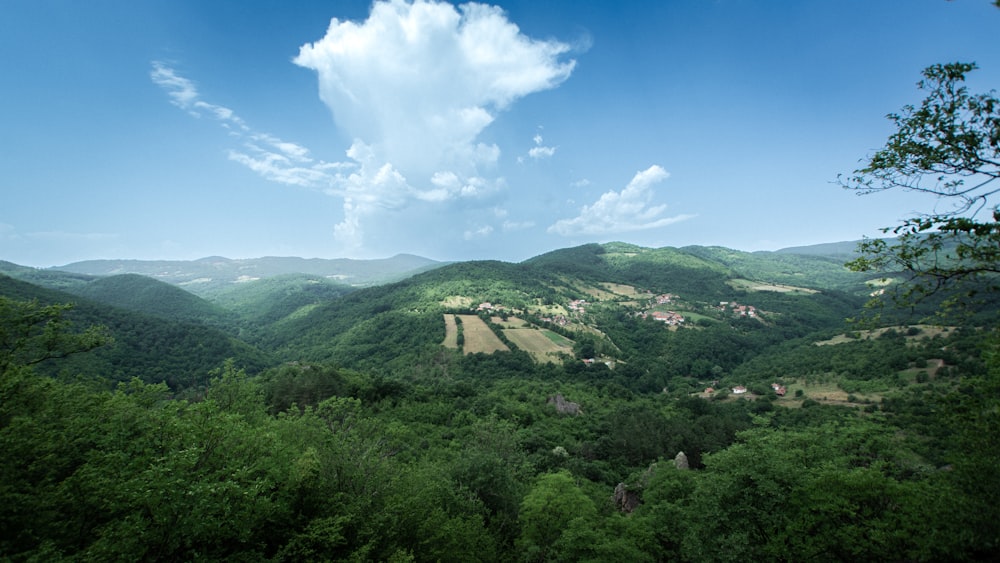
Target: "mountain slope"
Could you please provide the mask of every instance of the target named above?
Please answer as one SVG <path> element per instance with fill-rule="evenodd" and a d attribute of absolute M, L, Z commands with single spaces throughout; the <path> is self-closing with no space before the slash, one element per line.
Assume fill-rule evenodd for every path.
<path fill-rule="evenodd" d="M 237 366 L 245 368 L 252 373 L 259 371 L 272 363 L 269 355 L 214 328 L 200 323 L 173 321 L 104 304 L 77 295 L 45 288 L 0 274 L 0 296 L 18 300 L 36 300 L 42 305 L 71 303 L 75 306 L 66 316 L 79 328 L 99 324 L 107 327 L 115 342 L 91 352 L 63 359 L 57 364 L 42 364 L 37 367 L 41 372 L 55 375 L 57 371 L 70 377 L 85 376 L 111 381 L 126 381 L 134 377 L 147 382 L 165 382 L 176 390 L 204 385 L 209 380 L 209 372 L 220 367 L 226 359 L 233 358 Z"/>
<path fill-rule="evenodd" d="M 304 310 L 322 303 L 333 301 L 356 290 L 358 288 L 332 281 L 325 277 L 309 274 L 284 274 L 268 278 L 236 284 L 213 296 L 212 302 L 238 315 L 245 321 L 252 324 L 264 325 L 280 322 L 290 316 L 303 314 Z"/>
<path fill-rule="evenodd" d="M 285 360 L 331 361 L 352 368 L 409 369 L 414 357 L 439 349 L 446 333 L 442 314 L 467 313 L 486 308 L 488 315 L 516 315 L 576 342 L 595 341 L 597 351 L 615 359 L 631 361 L 639 357 L 667 354 L 665 323 L 645 318 L 655 312 L 670 311 L 696 327 L 738 327 L 739 353 L 721 367 L 732 367 L 747 355 L 759 353 L 767 346 L 814 331 L 839 326 L 860 307 L 863 299 L 839 291 L 770 285 L 766 277 L 753 284 L 737 283 L 744 276 L 718 259 L 715 253 L 670 248 L 650 249 L 619 243 L 557 250 L 517 264 L 494 261 L 465 262 L 447 265 L 393 284 L 359 290 L 338 300 L 322 304 L 276 328 L 270 341 Z M 682 329 L 685 345 L 669 352 L 675 356 L 702 356 L 709 369 L 721 362 L 711 356 L 726 352 L 691 342 L 731 334 L 721 330 L 704 333 Z M 697 373 L 692 361 L 672 363 L 678 373 Z"/>
<path fill-rule="evenodd" d="M 72 288 L 69 292 L 105 304 L 170 320 L 184 322 L 200 322 L 219 326 L 232 324 L 235 318 L 227 311 L 175 286 L 149 277 L 136 274 L 123 274 L 95 279 L 87 284 Z"/>

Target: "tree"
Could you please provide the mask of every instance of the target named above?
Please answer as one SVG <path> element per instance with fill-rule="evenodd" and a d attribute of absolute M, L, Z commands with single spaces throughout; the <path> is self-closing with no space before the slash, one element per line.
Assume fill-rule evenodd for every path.
<path fill-rule="evenodd" d="M 64 313 L 71 309 L 73 305 L 41 305 L 36 301 L 19 301 L 0 296 L 0 376 L 13 367 L 25 367 L 34 365 L 49 359 L 60 358 L 93 349 L 111 341 L 106 328 L 99 326 L 91 327 L 82 332 L 72 332 L 69 328 L 69 322 L 64 319 Z"/>
<path fill-rule="evenodd" d="M 596 507 L 591 499 L 577 486 L 572 475 L 565 471 L 540 476 L 531 490 L 525 497 L 520 508 L 521 534 L 516 546 L 522 551 L 526 560 L 533 561 L 547 560 L 554 557 L 554 546 L 566 530 L 594 520 L 597 515 Z M 585 522 L 573 523 L 580 518 Z"/>
<path fill-rule="evenodd" d="M 1000 272 L 1000 209 L 996 201 L 1000 187 L 1000 102 L 993 91 L 972 95 L 964 85 L 966 75 L 977 68 L 975 63 L 935 64 L 925 69 L 917 87 L 928 93 L 919 107 L 905 105 L 900 113 L 887 115 L 898 130 L 889 137 L 886 146 L 873 154 L 863 166 L 848 177 L 839 179 L 841 185 L 862 195 L 889 190 L 902 190 L 929 194 L 946 203 L 945 209 L 907 219 L 900 225 L 883 229 L 883 233 L 896 235 L 896 240 L 866 239 L 858 246 L 860 257 L 847 265 L 857 271 L 904 272 L 912 283 L 902 295 L 904 303 L 913 304 L 926 296 L 939 293 L 956 298 L 983 290 L 998 291 L 997 276 Z"/>

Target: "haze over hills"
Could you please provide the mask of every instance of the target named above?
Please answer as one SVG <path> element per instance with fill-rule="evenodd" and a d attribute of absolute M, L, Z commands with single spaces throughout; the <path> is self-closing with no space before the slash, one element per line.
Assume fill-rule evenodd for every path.
<path fill-rule="evenodd" d="M 235 259 L 215 256 L 192 260 L 163 260 L 117 259 L 87 260 L 49 268 L 31 268 L 0 261 L 0 273 L 7 273 L 23 279 L 36 279 L 44 285 L 56 283 L 72 284 L 89 281 L 89 276 L 108 276 L 122 274 L 140 274 L 183 287 L 194 294 L 211 295 L 228 285 L 289 274 L 303 274 L 323 277 L 339 283 L 356 287 L 364 287 L 392 282 L 449 263 L 409 254 L 399 254 L 390 258 L 367 260 L 341 258 L 331 259 L 288 257 L 270 257 Z M 857 241 L 840 242 L 782 249 L 775 251 L 746 252 L 718 247 L 688 246 L 678 250 L 694 255 L 712 254 L 711 258 L 724 262 L 733 259 L 743 262 L 752 261 L 754 256 L 788 261 L 793 259 L 775 257 L 779 255 L 804 255 L 826 258 L 836 268 L 853 255 Z M 76 274 L 74 278 L 48 272 L 61 272 Z M 632 246 L 627 243 L 607 243 L 611 245 Z"/>
<path fill-rule="evenodd" d="M 296 257 L 268 257 L 245 259 L 232 259 L 221 257 L 208 257 L 192 261 L 172 260 L 91 260 L 73 263 L 50 269 L 83 275 L 106 276 L 121 274 L 141 274 L 183 287 L 194 293 L 202 295 L 218 291 L 223 286 L 288 274 L 306 274 L 324 277 L 343 284 L 359 287 L 375 285 L 397 280 L 409 275 L 439 266 L 442 262 L 407 254 L 400 254 L 390 258 L 373 260 L 300 258 Z"/>

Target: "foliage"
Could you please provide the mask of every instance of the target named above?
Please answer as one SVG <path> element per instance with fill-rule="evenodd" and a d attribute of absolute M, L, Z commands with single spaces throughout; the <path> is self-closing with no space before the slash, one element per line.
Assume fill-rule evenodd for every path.
<path fill-rule="evenodd" d="M 106 345 L 89 354 L 74 354 L 58 362 L 48 361 L 37 363 L 36 369 L 42 373 L 73 378 L 79 376 L 114 382 L 126 381 L 136 376 L 148 382 L 166 381 L 174 391 L 205 385 L 208 373 L 227 358 L 235 358 L 239 364 L 254 372 L 266 366 L 270 360 L 265 353 L 215 328 L 196 323 L 181 323 L 95 303 L 66 293 L 46 289 L 0 275 L 0 296 L 10 300 L 36 302 L 39 306 L 60 308 L 59 315 L 65 320 L 79 326 L 104 327 L 88 329 L 82 334 L 95 336 L 95 330 L 108 337 Z M 66 335 L 60 323 L 55 323 L 56 334 Z M 71 302 L 73 307 L 62 306 Z"/>
<path fill-rule="evenodd" d="M 886 147 L 873 154 L 866 164 L 841 184 L 862 194 L 895 189 L 925 193 L 945 201 L 951 208 L 905 220 L 900 226 L 883 230 L 898 237 L 894 240 L 866 239 L 859 247 L 861 256 L 848 265 L 858 271 L 903 272 L 912 283 L 901 296 L 906 303 L 941 291 L 956 292 L 956 298 L 984 290 L 997 291 L 996 274 L 1000 273 L 1000 210 L 994 200 L 998 190 L 996 182 L 1000 176 L 1000 102 L 993 91 L 972 95 L 964 84 L 967 75 L 977 67 L 972 63 L 934 64 L 925 69 L 918 87 L 928 93 L 919 107 L 906 105 L 901 113 L 888 116 L 898 130 L 889 137 Z"/>
<path fill-rule="evenodd" d="M 51 359 L 63 358 L 86 351 L 111 342 L 106 329 L 100 326 L 94 326 L 78 333 L 71 332 L 64 314 L 73 307 L 67 304 L 41 305 L 36 301 L 18 301 L 0 295 L 0 377 L 12 368 L 32 366 Z"/>
<path fill-rule="evenodd" d="M 223 327 L 232 326 L 234 319 L 226 310 L 213 305 L 182 289 L 152 278 L 135 274 L 124 274 L 103 278 L 99 278 L 87 284 L 71 289 L 72 293 L 112 306 L 142 313 L 155 317 L 190 323 L 203 323 Z"/>

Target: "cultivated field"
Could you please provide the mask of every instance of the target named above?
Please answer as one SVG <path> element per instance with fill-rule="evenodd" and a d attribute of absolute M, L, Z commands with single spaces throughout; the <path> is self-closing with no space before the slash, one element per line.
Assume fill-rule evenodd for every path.
<path fill-rule="evenodd" d="M 520 349 L 530 354 L 536 362 L 558 362 L 561 354 L 572 354 L 572 348 L 573 342 L 557 334 L 545 329 L 514 328 L 504 330 L 504 335 Z"/>
<path fill-rule="evenodd" d="M 489 354 L 498 351 L 508 351 L 509 349 L 493 332 L 481 318 L 476 315 L 454 315 L 462 320 L 462 332 L 464 341 L 463 346 L 463 353 L 468 354 L 481 352 Z"/>
<path fill-rule="evenodd" d="M 442 345 L 448 348 L 457 349 L 458 347 L 458 327 L 454 315 L 449 314 L 445 314 L 444 318 L 446 333 L 445 338 Z"/>

